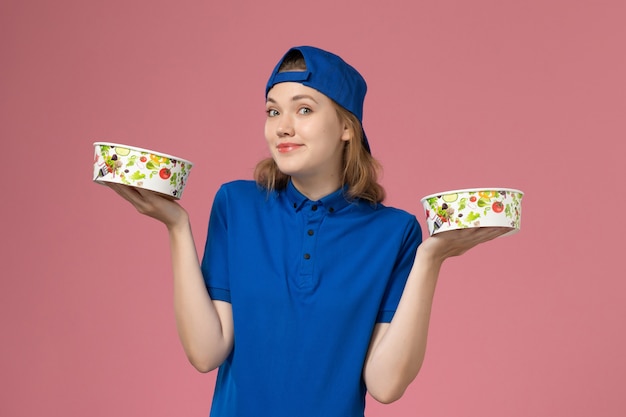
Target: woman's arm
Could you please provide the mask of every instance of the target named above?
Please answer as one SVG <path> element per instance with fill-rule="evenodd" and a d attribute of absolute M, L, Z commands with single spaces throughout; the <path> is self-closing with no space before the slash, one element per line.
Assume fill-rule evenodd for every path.
<path fill-rule="evenodd" d="M 156 219 L 166 225 L 169 237 L 174 281 L 173 285 L 175 317 L 180 340 L 187 356 L 192 365 L 201 372 L 208 372 L 219 366 L 229 354 L 233 345 L 233 325 L 231 304 L 224 302 L 211 300 L 203 279 L 187 212 L 178 204 L 149 191 L 119 185 L 111 183 L 110 187 L 121 196 L 130 202 L 140 213 Z"/>
<path fill-rule="evenodd" d="M 508 228 L 473 228 L 439 234 L 426 239 L 418 248 L 413 266 L 408 278 L 398 307 L 391 322 L 376 324 L 364 366 L 364 380 L 371 396 L 382 403 L 390 403 L 400 398 L 408 386 L 417 375 L 422 365 L 425 354 L 429 323 L 436 285 L 441 267 L 445 259 L 462 254 L 473 247 L 510 231 Z"/>
<path fill-rule="evenodd" d="M 201 372 L 208 372 L 218 367 L 226 358 L 232 349 L 234 336 L 232 312 L 231 304 L 223 301 L 212 301 L 205 286 L 190 227 L 188 221 L 169 230 L 174 282 L 174 305 L 177 327 L 180 339 L 186 354 L 193 366 Z"/>

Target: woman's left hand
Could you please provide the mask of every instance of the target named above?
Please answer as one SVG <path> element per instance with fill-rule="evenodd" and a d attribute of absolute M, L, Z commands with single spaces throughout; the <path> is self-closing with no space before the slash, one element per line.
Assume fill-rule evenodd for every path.
<path fill-rule="evenodd" d="M 511 231 L 513 229 L 506 227 L 481 227 L 479 228 L 471 228 L 448 231 L 433 235 L 422 242 L 419 248 L 420 252 L 440 261 L 441 262 L 450 257 L 462 255 L 470 249 L 480 244 L 491 240 Z"/>

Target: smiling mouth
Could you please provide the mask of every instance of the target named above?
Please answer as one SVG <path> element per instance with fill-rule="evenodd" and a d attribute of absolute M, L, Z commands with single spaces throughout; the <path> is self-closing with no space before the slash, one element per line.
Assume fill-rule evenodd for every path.
<path fill-rule="evenodd" d="M 292 151 L 298 149 L 304 145 L 292 143 L 281 143 L 283 144 L 278 144 L 277 147 L 278 152 L 283 153 L 291 152 Z"/>

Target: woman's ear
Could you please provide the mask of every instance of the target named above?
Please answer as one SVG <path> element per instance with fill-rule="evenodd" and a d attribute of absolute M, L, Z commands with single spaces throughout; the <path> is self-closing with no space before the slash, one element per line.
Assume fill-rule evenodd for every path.
<path fill-rule="evenodd" d="M 348 123 L 346 123 L 344 122 L 343 128 L 343 132 L 340 140 L 347 141 L 351 140 L 352 136 L 352 133 Z"/>

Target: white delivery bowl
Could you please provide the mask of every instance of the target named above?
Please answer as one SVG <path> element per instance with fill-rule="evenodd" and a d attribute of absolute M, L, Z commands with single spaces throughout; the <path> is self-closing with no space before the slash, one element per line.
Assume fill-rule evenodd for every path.
<path fill-rule="evenodd" d="M 150 150 L 122 144 L 103 142 L 94 142 L 95 152 L 93 170 L 93 181 L 100 183 L 106 182 L 122 184 L 154 191 L 172 199 L 181 199 L 193 163 L 184 159 Z"/>
<path fill-rule="evenodd" d="M 523 193 L 519 190 L 507 188 L 475 188 L 442 192 L 425 196 L 421 200 L 426 216 L 426 220 L 430 235 L 452 230 L 476 227 L 504 227 L 513 228 L 507 235 L 519 231 L 521 224 L 521 204 Z"/>

